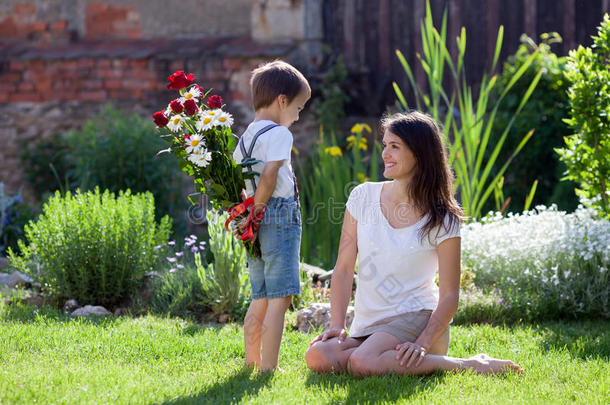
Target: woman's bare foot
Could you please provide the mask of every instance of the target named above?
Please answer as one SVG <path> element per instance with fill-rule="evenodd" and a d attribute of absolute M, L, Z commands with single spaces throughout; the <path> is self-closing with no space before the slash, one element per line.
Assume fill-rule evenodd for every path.
<path fill-rule="evenodd" d="M 513 371 L 519 373 L 524 373 L 521 367 L 512 361 L 508 360 L 495 359 L 485 354 L 478 354 L 468 359 L 468 360 L 472 369 L 478 373 L 487 375 L 488 374 L 493 374 Z"/>

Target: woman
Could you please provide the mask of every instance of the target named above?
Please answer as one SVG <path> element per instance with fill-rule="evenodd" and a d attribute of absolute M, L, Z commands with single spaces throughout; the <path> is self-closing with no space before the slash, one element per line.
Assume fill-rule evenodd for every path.
<path fill-rule="evenodd" d="M 521 372 L 521 368 L 511 361 L 495 359 L 483 354 L 466 359 L 448 357 L 449 325 L 458 308 L 460 273 L 460 227 L 462 212 L 453 195 L 453 177 L 449 167 L 440 129 L 430 116 L 417 112 L 396 114 L 382 121 L 384 132 L 382 157 L 385 165 L 384 176 L 393 181 L 361 184 L 353 190 L 347 202 L 337 261 L 332 278 L 331 327 L 312 341 L 305 355 L 308 368 L 318 372 L 336 372 L 346 370 L 357 376 L 392 373 L 417 375 L 442 370 L 471 369 L 480 373 L 493 373 L 508 370 Z M 348 338 L 345 329 L 345 316 L 350 297 L 357 254 L 359 258 L 358 284 L 355 301 L 355 316 Z M 437 269 L 439 275 L 437 288 L 435 277 Z"/>

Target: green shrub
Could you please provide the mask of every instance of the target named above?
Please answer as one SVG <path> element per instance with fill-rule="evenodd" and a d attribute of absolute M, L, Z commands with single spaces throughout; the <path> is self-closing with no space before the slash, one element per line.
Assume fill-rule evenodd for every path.
<path fill-rule="evenodd" d="M 207 214 L 210 250 L 213 255 L 213 263 L 205 265 L 201 258 L 200 252 L 195 252 L 195 261 L 199 277 L 204 294 L 204 304 L 208 307 L 217 315 L 234 311 L 245 307 L 250 294 L 250 286 L 246 269 L 246 250 L 242 243 L 229 231 L 225 230 L 224 225 L 229 213 L 219 213 L 208 210 Z"/>
<path fill-rule="evenodd" d="M 25 226 L 27 245 L 23 242 L 18 243 L 23 256 L 9 252 L 12 265 L 38 279 L 50 294 L 61 300 L 73 298 L 82 304 L 90 304 L 114 307 L 123 303 L 138 289 L 146 271 L 151 270 L 158 257 L 154 247 L 167 241 L 170 230 L 170 221 L 167 216 L 163 217 L 158 225 L 155 221 L 154 201 L 151 193 L 132 195 L 130 191 L 120 192 L 118 197 L 106 190 L 102 195 L 97 187 L 94 192 L 78 192 L 74 196 L 69 192 L 63 197 L 58 192 L 45 203 L 39 219 Z"/>
<path fill-rule="evenodd" d="M 486 308 L 497 315 L 499 321 L 538 320 L 565 317 L 597 317 L 610 318 L 610 249 L 610 221 L 598 218 L 594 211 L 580 207 L 573 213 L 567 214 L 552 207 L 539 206 L 534 210 L 518 215 L 511 214 L 505 219 L 500 213 L 486 218 L 481 222 L 474 222 L 462 228 L 463 265 L 475 273 L 474 284 L 482 291 L 470 300 L 471 312 L 477 308 Z M 496 294 L 495 310 L 485 303 L 491 290 Z"/>
<path fill-rule="evenodd" d="M 555 147 L 561 146 L 564 136 L 570 135 L 570 128 L 562 121 L 569 113 L 569 102 L 567 92 L 570 83 L 564 78 L 567 61 L 567 57 L 559 57 L 551 51 L 551 43 L 561 42 L 561 38 L 557 33 L 541 34 L 542 43 L 538 44 L 524 34 L 521 39 L 522 43 L 515 54 L 509 57 L 503 66 L 503 70 L 492 93 L 492 103 L 496 102 L 517 72 L 533 55 L 534 59 L 523 74 L 522 80 L 517 81 L 507 93 L 497 112 L 490 139 L 491 144 L 497 143 L 503 131 L 515 115 L 519 105 L 521 95 L 525 93 L 528 85 L 539 72 L 543 72 L 541 77 L 529 100 L 517 116 L 506 138 L 504 147 L 499 156 L 501 160 L 509 159 L 510 152 L 517 147 L 523 135 L 534 129 L 533 136 L 513 161 L 506 172 L 503 184 L 503 195 L 512 198 L 507 210 L 514 212 L 521 211 L 534 181 L 539 180 L 533 200 L 533 206 L 541 204 L 548 205 L 556 203 L 560 209 L 572 211 L 578 206 L 578 199 L 573 191 L 575 184 L 559 183 L 566 166 L 559 161 L 554 151 Z"/>
<path fill-rule="evenodd" d="M 183 204 L 180 182 L 184 177 L 175 160 L 167 156 L 155 157 L 158 151 L 165 148 L 166 144 L 155 132 L 154 127 L 148 120 L 144 120 L 137 115 L 127 115 L 111 106 L 107 106 L 102 113 L 86 123 L 81 131 L 72 131 L 66 136 L 70 149 L 68 159 L 72 169 L 69 176 L 73 179 L 72 189 L 91 190 L 96 187 L 113 192 L 129 189 L 134 193 L 149 191 L 153 194 L 157 210 L 157 219 L 167 214 L 175 218 Z"/>
<path fill-rule="evenodd" d="M 576 191 L 586 204 L 596 208 L 600 214 L 610 219 L 610 158 L 610 121 L 608 117 L 610 113 L 610 64 L 610 15 L 606 14 L 598 30 L 598 35 L 593 37 L 593 46 L 585 48 L 581 46 L 576 50 L 571 51 L 568 60 L 568 68 L 565 73 L 566 79 L 572 84 L 568 92 L 570 103 L 570 118 L 565 120 L 577 134 L 565 137 L 565 147 L 557 150 L 561 159 L 567 166 L 566 179 L 577 182 L 579 187 Z"/>

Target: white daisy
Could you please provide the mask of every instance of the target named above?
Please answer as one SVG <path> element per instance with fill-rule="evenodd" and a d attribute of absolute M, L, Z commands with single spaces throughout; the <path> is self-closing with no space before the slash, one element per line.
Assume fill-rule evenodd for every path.
<path fill-rule="evenodd" d="M 192 162 L 196 161 L 205 149 L 203 148 L 199 148 L 192 150 L 192 151 L 187 157 L 188 160 Z"/>
<path fill-rule="evenodd" d="M 217 124 L 217 120 L 220 116 L 221 110 L 208 110 L 206 111 L 201 111 L 200 118 L 197 123 L 197 129 L 200 131 L 204 131 L 210 129 Z"/>
<path fill-rule="evenodd" d="M 229 127 L 233 124 L 233 120 L 232 115 L 228 113 L 220 110 L 220 114 L 217 119 L 217 125 Z"/>
<path fill-rule="evenodd" d="M 186 152 L 188 153 L 192 153 L 196 150 L 198 150 L 205 146 L 205 142 L 201 135 L 195 134 L 186 139 Z"/>
<path fill-rule="evenodd" d="M 185 92 L 183 96 L 180 99 L 180 101 L 183 105 L 186 100 L 193 99 L 194 99 L 196 102 L 201 95 L 200 91 L 197 87 L 193 86 L 192 86 L 189 90 Z"/>
<path fill-rule="evenodd" d="M 201 153 L 193 154 L 188 157 L 189 161 L 200 167 L 204 167 L 208 166 L 212 159 L 212 153 L 204 149 Z"/>
<path fill-rule="evenodd" d="M 177 132 L 181 129 L 183 121 L 184 122 L 186 118 L 186 117 L 180 114 L 178 114 L 171 117 L 167 126 L 172 132 Z"/>

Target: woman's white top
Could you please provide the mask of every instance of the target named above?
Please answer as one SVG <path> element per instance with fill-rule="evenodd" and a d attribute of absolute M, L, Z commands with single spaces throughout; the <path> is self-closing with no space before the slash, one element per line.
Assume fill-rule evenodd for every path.
<path fill-rule="evenodd" d="M 426 222 L 426 215 L 413 225 L 401 228 L 393 228 L 382 213 L 380 200 L 381 192 L 384 182 L 368 182 L 358 186 L 352 191 L 346 204 L 347 211 L 357 220 L 358 270 L 358 280 L 355 301 L 355 315 L 349 334 L 356 337 L 363 330 L 374 323 L 384 319 L 410 312 L 427 309 L 434 310 L 438 304 L 439 294 L 435 279 L 438 266 L 437 246 L 446 239 L 460 236 L 460 230 L 457 224 L 447 232 L 444 227 L 433 229 L 430 235 L 430 241 L 426 235 L 420 242 L 419 230 Z M 449 224 L 449 215 L 445 219 L 445 224 Z"/>
<path fill-rule="evenodd" d="M 293 170 L 291 164 L 291 153 L 293 141 L 293 136 L 289 129 L 284 126 L 276 126 L 259 136 L 253 148 L 252 157 L 260 161 L 252 166 L 252 170 L 262 175 L 265 163 L 272 161 L 284 161 L 278 172 L 276 185 L 271 197 L 288 198 L 294 197 L 294 180 Z M 275 122 L 268 120 L 253 121 L 242 135 L 245 148 L 248 150 L 255 135 L 258 131 L 271 124 L 275 124 Z M 236 163 L 240 163 L 243 158 L 241 149 L 238 145 L 233 152 L 233 158 Z M 246 180 L 246 193 L 248 197 L 254 196 L 255 191 L 252 187 L 250 180 Z M 260 180 L 260 176 L 255 176 L 255 180 L 257 187 Z M 243 171 L 248 171 L 245 167 Z"/>

